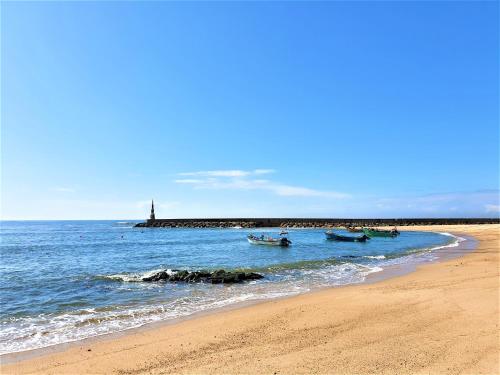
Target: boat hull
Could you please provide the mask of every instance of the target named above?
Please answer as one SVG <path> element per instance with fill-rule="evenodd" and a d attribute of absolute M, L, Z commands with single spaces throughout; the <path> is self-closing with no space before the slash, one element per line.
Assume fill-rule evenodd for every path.
<path fill-rule="evenodd" d="M 371 238 L 374 237 L 386 237 L 393 238 L 399 235 L 399 232 L 395 231 L 379 230 L 374 230 L 366 228 L 362 228 L 365 235 Z"/>
<path fill-rule="evenodd" d="M 289 240 L 285 239 L 270 240 L 266 239 L 262 240 L 257 238 L 250 238 L 248 237 L 247 239 L 250 244 L 258 245 L 273 246 L 284 247 L 288 247 L 291 243 Z"/>
<path fill-rule="evenodd" d="M 344 236 L 329 232 L 326 232 L 325 234 L 328 240 L 342 241 L 345 242 L 366 242 L 367 238 L 368 240 L 370 238 L 365 235 L 357 237 L 351 236 Z"/>

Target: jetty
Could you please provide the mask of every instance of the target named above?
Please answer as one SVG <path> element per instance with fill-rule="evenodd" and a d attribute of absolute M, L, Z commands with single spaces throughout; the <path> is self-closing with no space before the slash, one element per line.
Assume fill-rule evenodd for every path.
<path fill-rule="evenodd" d="M 408 226 L 421 225 L 454 225 L 477 224 L 500 224 L 500 218 L 392 218 L 281 218 L 220 218 L 156 219 L 154 208 L 154 203 L 152 200 L 150 216 L 145 222 L 137 223 L 134 227 L 161 228 L 270 228 L 274 227 L 287 228 L 319 228 L 352 227 Z"/>
<path fill-rule="evenodd" d="M 134 225 L 137 227 L 160 228 L 265 228 L 269 227 L 292 228 L 323 228 L 344 227 L 349 225 L 370 227 L 389 226 L 393 227 L 421 225 L 454 225 L 477 224 L 496 224 L 500 223 L 500 219 L 496 218 L 415 218 L 389 219 L 317 218 L 191 218 L 189 219 L 159 219 L 149 220 Z"/>

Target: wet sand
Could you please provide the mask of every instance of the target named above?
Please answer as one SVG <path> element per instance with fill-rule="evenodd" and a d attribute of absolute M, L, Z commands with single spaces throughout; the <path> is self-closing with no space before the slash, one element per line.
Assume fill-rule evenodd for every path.
<path fill-rule="evenodd" d="M 500 349 L 499 338 L 499 250 L 500 225 L 458 225 L 443 226 L 407 227 L 402 230 L 426 230 L 474 236 L 479 242 L 475 251 L 447 261 L 419 266 L 415 272 L 373 283 L 324 290 L 284 299 L 265 302 L 233 310 L 219 312 L 168 325 L 133 332 L 117 338 L 81 342 L 64 351 L 0 366 L 1 373 L 66 373 L 77 374 L 92 373 L 153 374 L 180 373 L 269 373 L 273 374 L 316 373 L 358 374 L 362 373 L 477 374 L 498 374 Z M 461 255 L 459 248 L 446 248 L 447 256 Z"/>

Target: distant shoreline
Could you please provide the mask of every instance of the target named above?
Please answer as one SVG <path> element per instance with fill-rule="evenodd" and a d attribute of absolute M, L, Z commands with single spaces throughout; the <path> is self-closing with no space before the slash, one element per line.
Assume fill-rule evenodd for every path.
<path fill-rule="evenodd" d="M 412 218 L 390 219 L 324 218 L 191 218 L 189 219 L 149 219 L 144 222 L 134 225 L 137 227 L 158 227 L 177 228 L 181 227 L 192 228 L 229 228 L 233 227 L 252 228 L 274 227 L 289 228 L 325 228 L 345 226 L 404 226 L 427 225 L 458 225 L 481 224 L 500 224 L 500 218 Z"/>

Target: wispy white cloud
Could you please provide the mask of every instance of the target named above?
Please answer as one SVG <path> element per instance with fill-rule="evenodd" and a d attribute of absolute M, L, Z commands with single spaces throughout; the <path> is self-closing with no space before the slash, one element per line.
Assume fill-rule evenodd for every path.
<path fill-rule="evenodd" d="M 276 171 L 272 169 L 257 169 L 253 170 L 215 170 L 205 171 L 187 172 L 179 173 L 178 176 L 190 176 L 211 177 L 244 177 L 254 175 L 258 175 L 274 173 Z"/>
<path fill-rule="evenodd" d="M 266 190 L 280 196 L 313 197 L 334 198 L 338 199 L 347 198 L 351 195 L 334 191 L 328 191 L 318 190 L 306 187 L 296 186 L 283 184 L 264 179 L 255 178 L 255 176 L 270 174 L 276 171 L 272 169 L 256 169 L 251 171 L 235 170 L 224 170 L 180 173 L 179 176 L 196 176 L 205 178 L 191 179 L 177 179 L 173 182 L 180 184 L 187 184 L 199 189 L 208 189 L 221 190 L 225 189 L 242 190 Z"/>
<path fill-rule="evenodd" d="M 332 191 L 325 191 L 312 189 L 304 187 L 293 186 L 287 185 L 276 185 L 270 184 L 269 189 L 273 191 L 277 194 L 283 196 L 292 196 L 315 197 L 334 198 L 338 199 L 347 198 L 351 196 L 348 194 Z"/>
<path fill-rule="evenodd" d="M 500 205 L 490 204 L 486 204 L 485 207 L 486 212 L 491 213 L 500 213 Z"/>
<path fill-rule="evenodd" d="M 255 169 L 253 172 L 253 174 L 259 175 L 266 174 L 271 174 L 277 172 L 273 169 Z"/>

